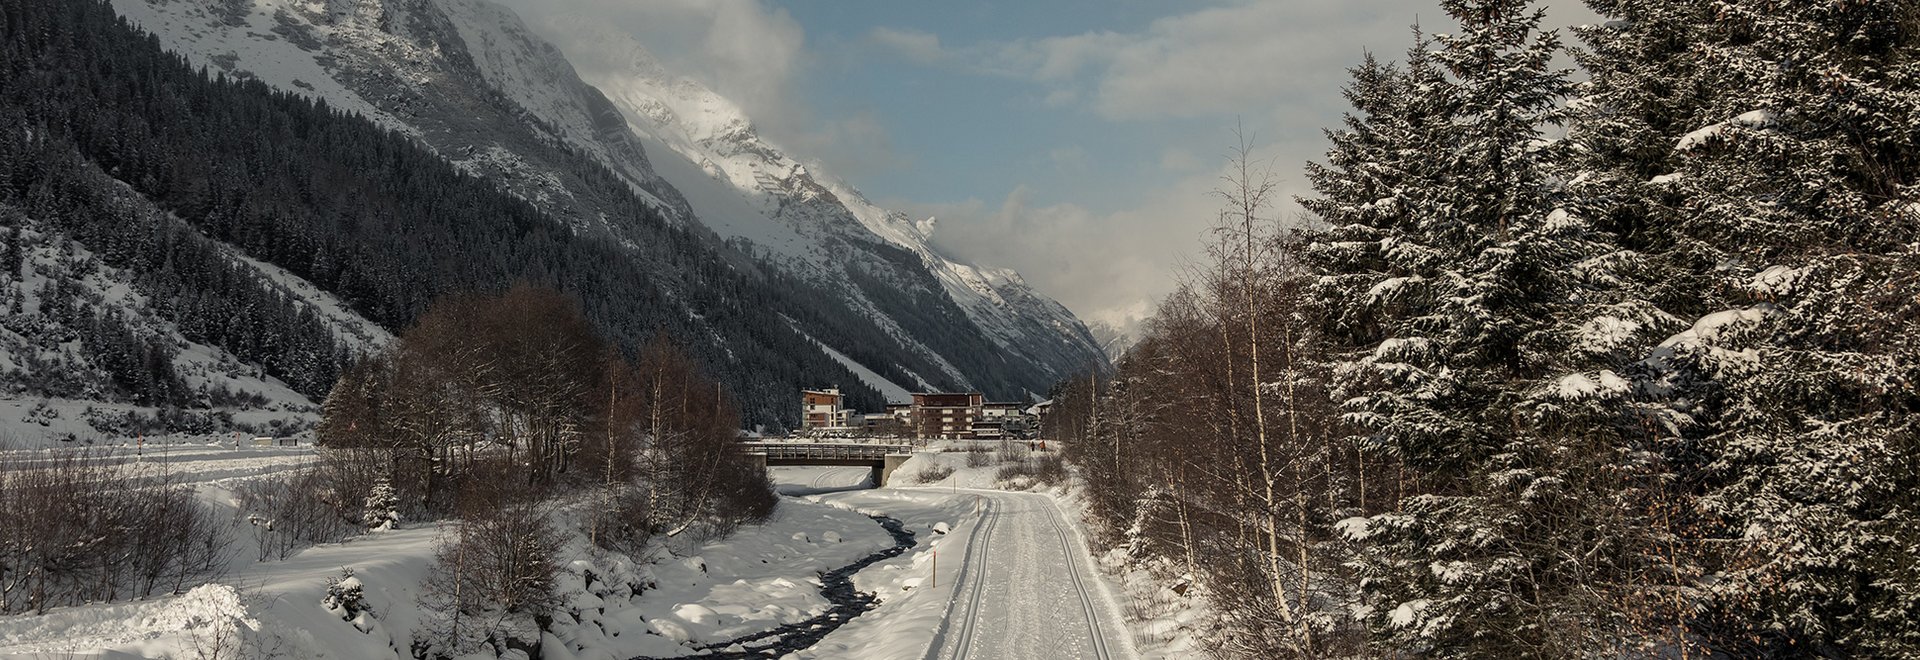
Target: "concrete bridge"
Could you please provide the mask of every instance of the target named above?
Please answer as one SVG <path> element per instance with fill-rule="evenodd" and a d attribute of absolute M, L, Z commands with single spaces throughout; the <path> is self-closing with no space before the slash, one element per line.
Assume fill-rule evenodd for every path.
<path fill-rule="evenodd" d="M 742 443 L 744 451 L 751 457 L 757 458 L 762 467 L 808 465 L 870 467 L 873 473 L 872 483 L 877 487 L 884 486 L 893 472 L 910 458 L 913 450 L 912 445 L 848 441 L 844 442 L 750 442 Z"/>

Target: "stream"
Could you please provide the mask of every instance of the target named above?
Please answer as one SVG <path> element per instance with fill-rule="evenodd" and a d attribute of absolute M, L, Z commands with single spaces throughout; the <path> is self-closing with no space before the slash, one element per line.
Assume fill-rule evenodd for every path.
<path fill-rule="evenodd" d="M 905 530 L 901 521 L 885 516 L 869 516 L 886 529 L 896 543 L 893 547 L 877 552 L 841 568 L 821 574 L 821 593 L 832 605 L 827 611 L 809 619 L 728 640 L 692 647 L 692 655 L 705 658 L 740 659 L 753 658 L 776 658 L 812 647 L 827 635 L 877 605 L 874 594 L 856 591 L 851 578 L 872 564 L 895 557 L 916 545 L 914 533 Z M 641 656 L 631 660 L 666 660 L 651 656 Z"/>

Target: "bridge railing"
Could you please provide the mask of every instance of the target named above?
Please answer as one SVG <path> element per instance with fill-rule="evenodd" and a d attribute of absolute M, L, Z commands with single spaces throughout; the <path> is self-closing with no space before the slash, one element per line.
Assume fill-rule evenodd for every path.
<path fill-rule="evenodd" d="M 882 460 L 886 457 L 912 454 L 912 445 L 899 444 L 843 443 L 812 443 L 748 442 L 742 443 L 743 451 L 752 454 L 760 454 L 772 459 Z"/>

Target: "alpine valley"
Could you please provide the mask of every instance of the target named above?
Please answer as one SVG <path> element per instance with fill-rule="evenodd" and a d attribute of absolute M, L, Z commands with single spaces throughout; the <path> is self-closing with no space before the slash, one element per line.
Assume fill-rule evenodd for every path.
<path fill-rule="evenodd" d="M 146 122 L 200 153 L 138 153 L 90 128 L 36 132 L 52 116 L 32 107 L 7 107 L 7 126 L 27 127 L 12 146 L 37 179 L 18 200 L 0 200 L 12 226 L 0 299 L 9 309 L 0 339 L 0 429 L 17 441 L 162 432 L 297 432 L 317 420 L 318 404 L 346 364 L 407 328 L 436 296 L 529 282 L 565 291 L 613 343 L 631 348 L 664 331 L 739 399 L 747 423 L 789 429 L 799 422 L 791 399 L 798 388 L 838 384 L 855 406 L 871 409 L 913 391 L 974 389 L 1002 401 L 1044 397 L 1051 383 L 1108 362 L 1098 342 L 1067 308 L 1029 288 L 1015 272 L 963 263 L 929 246 L 931 223 L 874 205 L 847 183 L 762 138 L 737 104 L 666 68 L 632 37 L 611 32 L 596 36 L 623 60 L 582 73 L 510 11 L 483 0 L 112 0 L 119 15 L 200 71 L 218 94 L 259 100 L 259 108 L 228 102 L 158 72 L 137 82 L 170 91 L 136 96 L 148 104 L 183 104 L 172 116 L 194 126 L 181 129 L 111 104 L 70 111 L 106 127 Z M 155 175 L 195 159 L 206 176 Z M 588 34 L 593 25 L 545 25 Z"/>

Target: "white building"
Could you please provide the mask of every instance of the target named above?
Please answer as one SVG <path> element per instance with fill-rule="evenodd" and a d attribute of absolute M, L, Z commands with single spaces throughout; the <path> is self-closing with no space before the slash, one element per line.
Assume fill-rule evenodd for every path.
<path fill-rule="evenodd" d="M 843 397 L 837 386 L 818 390 L 802 390 L 802 429 L 843 428 L 849 426 L 851 411 L 843 406 Z"/>

